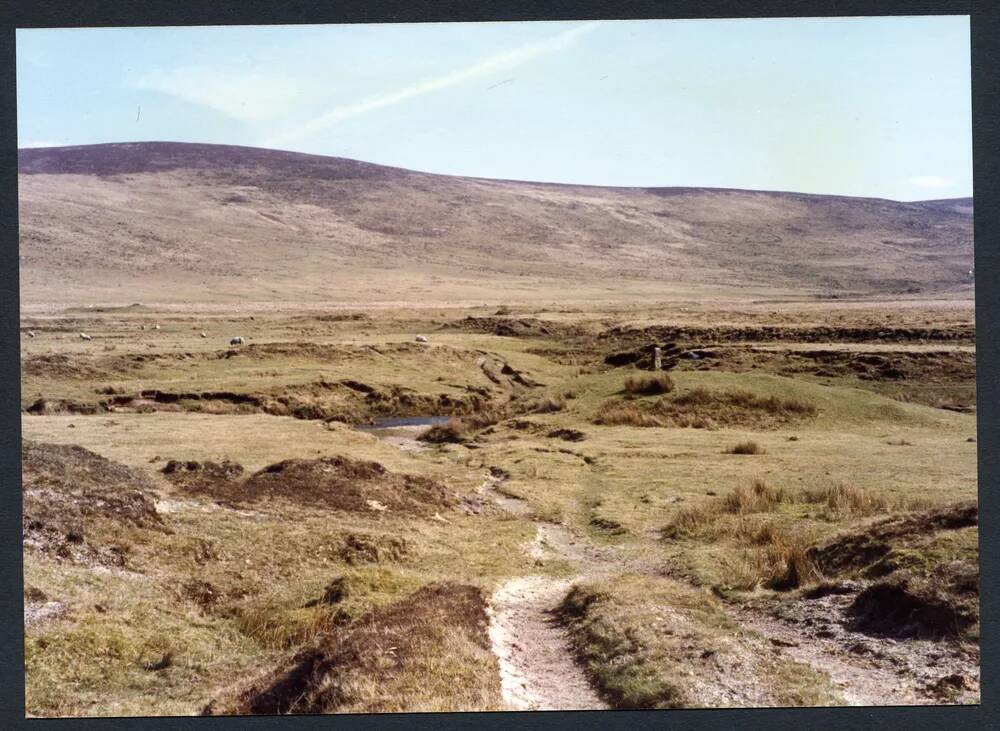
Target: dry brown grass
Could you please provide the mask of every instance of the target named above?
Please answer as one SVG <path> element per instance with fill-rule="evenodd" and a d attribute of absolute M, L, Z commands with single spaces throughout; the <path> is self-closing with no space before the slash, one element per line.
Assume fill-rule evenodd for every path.
<path fill-rule="evenodd" d="M 591 420 L 595 424 L 613 426 L 704 428 L 723 426 L 738 426 L 760 428 L 773 428 L 781 424 L 815 416 L 818 412 L 814 405 L 798 399 L 781 398 L 774 396 L 758 396 L 748 391 L 738 390 L 712 390 L 700 387 L 670 398 L 662 398 L 654 402 L 613 400 L 604 402 Z M 632 387 L 638 389 L 643 385 L 637 381 Z"/>
<path fill-rule="evenodd" d="M 762 479 L 756 478 L 748 485 L 742 484 L 722 498 L 721 505 L 721 511 L 741 515 L 746 513 L 771 511 L 781 503 L 791 501 L 792 495 L 781 487 L 769 485 Z"/>
<path fill-rule="evenodd" d="M 789 590 L 823 578 L 824 564 L 836 565 L 836 560 L 823 558 L 838 547 L 818 553 L 815 546 L 816 530 L 807 523 L 794 519 L 782 506 L 789 506 L 794 514 L 796 505 L 818 505 L 822 510 L 812 518 L 828 521 L 839 521 L 928 508 L 924 501 L 886 498 L 853 485 L 839 484 L 794 491 L 771 485 L 758 477 L 749 483 L 739 485 L 724 496 L 681 508 L 661 531 L 661 537 L 667 540 L 691 538 L 709 542 L 723 540 L 731 542 L 736 550 L 737 561 L 732 570 L 731 587 L 747 591 L 761 585 L 774 590 Z"/>
<path fill-rule="evenodd" d="M 543 396 L 531 402 L 527 405 L 526 410 L 529 413 L 541 414 L 558 412 L 566 409 L 566 399 L 562 394 L 552 395 Z"/>
<path fill-rule="evenodd" d="M 800 502 L 821 505 L 824 509 L 823 517 L 829 520 L 834 520 L 846 517 L 865 517 L 897 511 L 927 510 L 934 504 L 927 500 L 916 498 L 901 499 L 875 494 L 857 485 L 838 483 L 838 484 L 805 489 L 799 497 Z"/>
<path fill-rule="evenodd" d="M 468 427 L 465 419 L 457 418 L 452 418 L 447 423 L 435 425 L 420 433 L 417 437 L 418 440 L 430 443 L 440 444 L 447 443 L 460 443 L 466 440 L 468 436 Z"/>
<path fill-rule="evenodd" d="M 705 526 L 715 521 L 719 514 L 719 506 L 717 502 L 705 502 L 681 508 L 674 516 L 671 522 L 661 530 L 662 538 L 675 539 L 684 536 L 690 536 Z"/>
<path fill-rule="evenodd" d="M 813 416 L 818 412 L 814 405 L 798 399 L 773 396 L 759 396 L 747 390 L 737 390 L 711 391 L 702 387 L 697 387 L 673 399 L 673 405 L 680 408 L 713 407 L 728 407 L 736 410 L 757 411 L 781 417 L 798 416 Z"/>
<path fill-rule="evenodd" d="M 624 383 L 624 391 L 629 394 L 636 395 L 659 395 L 668 393 L 674 390 L 674 383 L 668 373 L 658 373 L 650 376 L 629 376 Z"/>
<path fill-rule="evenodd" d="M 595 425 L 614 426 L 655 427 L 667 426 L 665 421 L 634 404 L 617 401 L 609 401 L 602 404 L 592 421 Z"/>
<path fill-rule="evenodd" d="M 783 528 L 769 522 L 761 526 L 750 535 L 750 541 L 755 545 L 746 552 L 742 561 L 738 563 L 733 584 L 737 588 L 749 590 L 762 585 L 774 590 L 789 590 L 818 579 L 822 576 L 807 554 L 811 544 L 808 537 L 791 528 Z"/>
<path fill-rule="evenodd" d="M 243 634 L 269 649 L 288 649 L 311 641 L 320 634 L 330 630 L 337 624 L 339 613 L 336 608 L 322 604 L 313 607 L 291 610 L 276 600 L 264 599 L 257 601 L 253 601 L 233 609 L 235 627 Z"/>

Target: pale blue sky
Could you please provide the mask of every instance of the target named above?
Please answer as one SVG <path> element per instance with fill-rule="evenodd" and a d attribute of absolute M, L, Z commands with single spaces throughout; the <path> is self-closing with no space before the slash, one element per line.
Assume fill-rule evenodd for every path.
<path fill-rule="evenodd" d="M 19 147 L 153 140 L 238 144 L 332 155 L 440 173 L 559 182 L 635 186 L 712 186 L 872 196 L 909 200 L 972 195 L 969 29 L 967 17 L 628 21 L 520 23 L 17 30 Z"/>

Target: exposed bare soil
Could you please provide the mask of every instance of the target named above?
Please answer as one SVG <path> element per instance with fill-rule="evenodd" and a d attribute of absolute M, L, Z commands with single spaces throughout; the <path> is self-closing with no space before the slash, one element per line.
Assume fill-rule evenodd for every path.
<path fill-rule="evenodd" d="M 100 523 L 163 530 L 164 524 L 155 507 L 156 488 L 153 482 L 144 472 L 114 462 L 81 447 L 39 443 L 25 440 L 22 446 L 22 485 L 23 505 L 22 522 L 25 547 L 62 560 L 119 567 L 126 565 L 127 549 L 116 541 L 110 543 L 106 534 L 100 530 Z"/>
<path fill-rule="evenodd" d="M 237 506 L 278 499 L 329 509 L 369 513 L 393 512 L 416 515 L 426 515 L 454 504 L 456 498 L 446 487 L 425 477 L 392 473 L 380 464 L 336 456 L 312 460 L 287 460 L 270 465 L 244 478 L 242 466 L 230 462 L 202 464 L 196 461 L 182 462 L 171 460 L 163 469 L 165 476 L 183 490 L 192 494 L 208 496 L 225 504 Z"/>

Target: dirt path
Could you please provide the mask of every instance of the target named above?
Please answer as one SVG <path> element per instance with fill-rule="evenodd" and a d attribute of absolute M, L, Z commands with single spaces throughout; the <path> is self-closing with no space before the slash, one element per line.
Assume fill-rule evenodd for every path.
<path fill-rule="evenodd" d="M 553 613 L 574 582 L 593 572 L 599 564 L 600 553 L 578 540 L 565 526 L 535 521 L 536 536 L 523 550 L 539 563 L 555 558 L 570 562 L 579 574 L 571 578 L 557 579 L 542 575 L 519 576 L 505 582 L 492 594 L 489 636 L 500 666 L 502 695 L 508 706 L 516 710 L 551 710 L 604 709 L 609 707 L 592 687 L 580 665 L 575 661 L 567 632 L 557 621 Z M 480 487 L 504 510 L 519 517 L 530 518 L 530 509 L 525 502 L 496 491 L 503 478 L 493 475 Z"/>
<path fill-rule="evenodd" d="M 582 667 L 576 662 L 568 633 L 553 613 L 574 583 L 628 571 L 642 573 L 652 567 L 633 565 L 611 547 L 597 546 L 573 533 L 567 526 L 536 520 L 527 502 L 502 492 L 503 472 L 495 471 L 480 486 L 475 497 L 480 507 L 490 504 L 509 514 L 533 522 L 536 535 L 522 548 L 540 567 L 551 561 L 570 565 L 570 575 L 557 578 L 539 573 L 514 577 L 499 586 L 491 596 L 489 638 L 499 664 L 503 700 L 512 710 L 564 710 L 609 708 L 590 683 Z M 901 641 L 871 637 L 848 629 L 844 614 L 847 597 L 832 595 L 815 600 L 794 602 L 790 616 L 777 616 L 769 609 L 751 602 L 740 606 L 729 605 L 725 609 L 740 626 L 763 638 L 773 651 L 829 675 L 847 705 L 875 706 L 978 701 L 979 682 L 978 657 L 955 651 L 930 641 Z M 758 698 L 752 692 L 717 695 L 730 686 L 759 691 L 759 680 L 752 661 L 726 670 L 726 677 L 704 678 L 707 705 L 769 706 L 765 696 Z"/>

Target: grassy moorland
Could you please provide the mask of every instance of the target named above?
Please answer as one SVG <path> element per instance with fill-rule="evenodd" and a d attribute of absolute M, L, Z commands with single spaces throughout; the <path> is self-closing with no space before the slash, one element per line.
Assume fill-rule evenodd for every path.
<path fill-rule="evenodd" d="M 38 716 L 493 709 L 535 707 L 666 707 L 968 702 L 978 701 L 978 549 L 972 312 L 953 303 L 818 307 L 808 304 L 735 307 L 390 309 L 310 312 L 135 307 L 28 311 L 22 323 L 27 711 Z M 672 340 L 688 355 L 663 374 L 605 360 Z M 440 416 L 439 424 L 370 430 L 365 425 L 388 418 Z"/>

